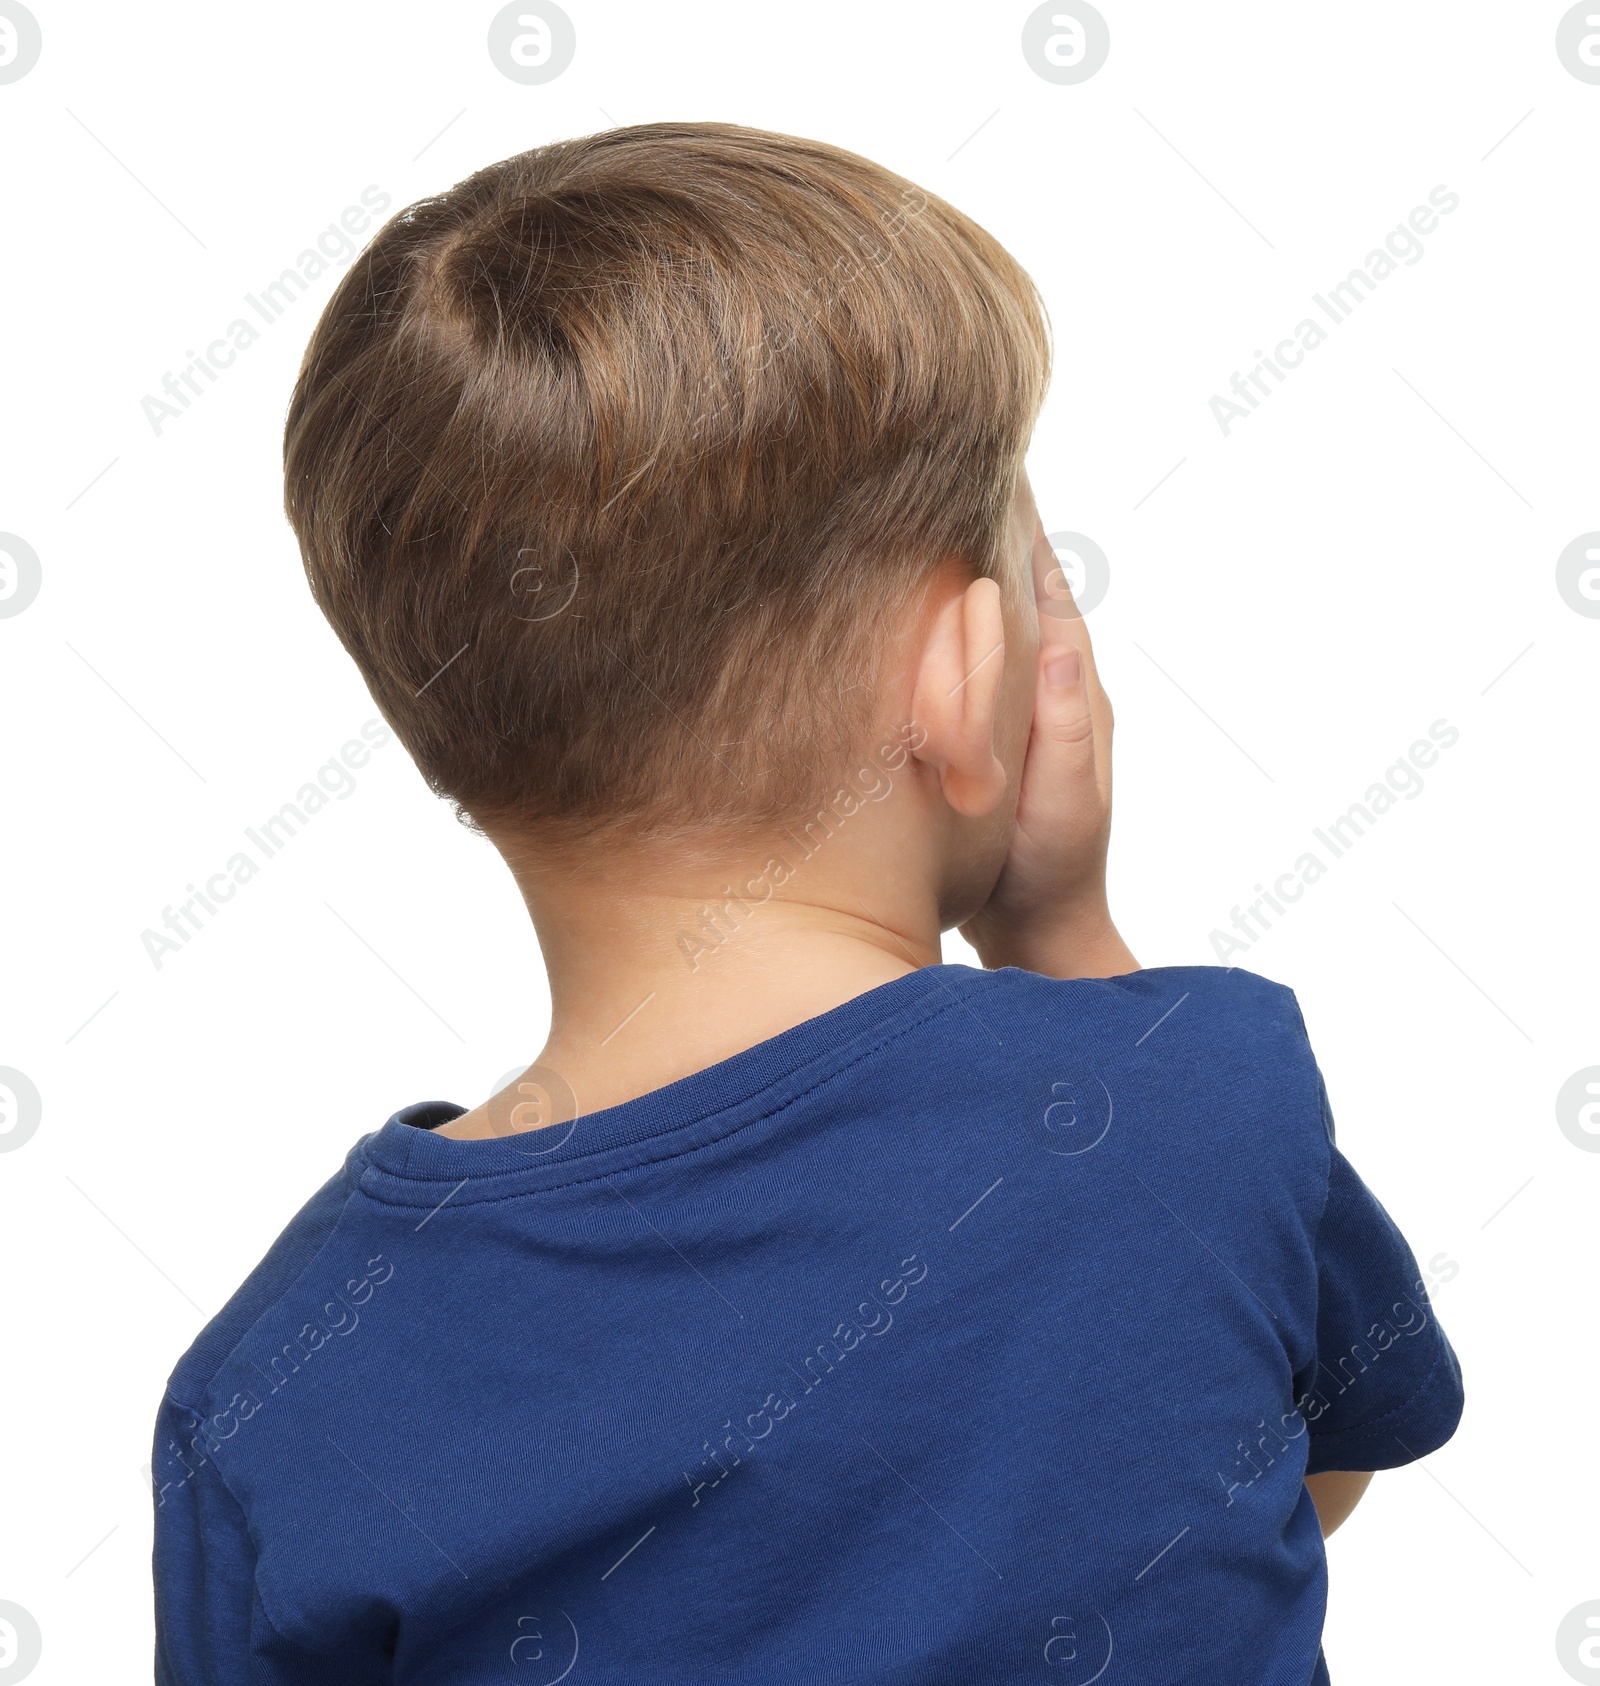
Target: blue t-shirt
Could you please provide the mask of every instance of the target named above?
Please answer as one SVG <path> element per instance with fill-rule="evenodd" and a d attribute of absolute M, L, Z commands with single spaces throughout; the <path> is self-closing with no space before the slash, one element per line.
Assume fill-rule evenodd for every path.
<path fill-rule="evenodd" d="M 1405 1240 L 1333 1144 L 1325 1094 L 1292 992 L 1242 971 L 1179 967 L 1076 982 L 945 965 L 914 972 L 667 1088 L 563 1126 L 470 1142 L 429 1133 L 462 1110 L 442 1102 L 409 1107 L 360 1141 L 176 1368 L 155 1439 L 158 1678 L 167 1684 L 649 1686 L 786 1683 L 1300 1686 L 1320 1680 L 1326 1561 L 1305 1473 L 1396 1467 L 1444 1443 L 1461 1413 L 1461 1376 Z"/>

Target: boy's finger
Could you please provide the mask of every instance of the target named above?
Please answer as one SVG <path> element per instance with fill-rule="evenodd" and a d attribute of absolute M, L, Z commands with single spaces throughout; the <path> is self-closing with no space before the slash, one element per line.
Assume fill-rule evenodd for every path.
<path fill-rule="evenodd" d="M 1096 809 L 1099 784 L 1096 732 L 1087 669 L 1080 651 L 1070 646 L 1040 650 L 1032 737 L 1026 762 L 1019 816 L 1029 833 L 1060 840 L 1073 834 L 1074 828 Z"/>
<path fill-rule="evenodd" d="M 1040 650 L 1032 731 L 1026 759 L 1017 816 L 1020 834 L 1056 859 L 1094 829 L 1101 804 L 1096 734 L 1086 666 L 1078 649 L 1065 647 Z"/>
<path fill-rule="evenodd" d="M 1094 681 L 1092 647 L 1086 622 L 1077 606 L 1064 571 L 1050 546 L 1041 523 L 1036 531 L 1032 561 L 1041 648 L 1074 647 L 1084 655 L 1089 665 L 1091 685 Z"/>
<path fill-rule="evenodd" d="M 1063 569 L 1048 541 L 1041 520 L 1036 530 L 1031 562 L 1038 610 L 1041 651 L 1047 656 L 1075 652 L 1082 663 L 1082 683 L 1092 722 L 1103 795 L 1109 793 L 1110 765 L 1110 740 L 1113 724 L 1111 705 L 1099 678 L 1087 625 L 1076 605 Z"/>
<path fill-rule="evenodd" d="M 1037 605 L 1041 646 L 1050 647 L 1076 642 L 1070 629 L 1082 627 L 1083 623 L 1064 571 L 1048 541 L 1041 522 L 1036 530 L 1031 558 L 1035 601 Z"/>

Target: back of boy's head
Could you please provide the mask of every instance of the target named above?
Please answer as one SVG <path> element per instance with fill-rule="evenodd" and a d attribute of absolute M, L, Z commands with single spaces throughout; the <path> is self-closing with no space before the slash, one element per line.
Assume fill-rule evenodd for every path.
<path fill-rule="evenodd" d="M 314 333 L 290 407 L 285 442 L 286 500 L 316 598 L 431 786 L 482 827 L 551 843 L 784 822 L 831 788 L 876 720 L 878 668 L 890 633 L 939 565 L 956 558 L 975 574 L 1000 575 L 1015 484 L 1048 377 L 1048 330 L 1029 278 L 994 239 L 951 207 L 865 159 L 816 142 L 720 124 L 655 124 L 549 145 L 496 164 L 393 217 L 343 279 Z"/>

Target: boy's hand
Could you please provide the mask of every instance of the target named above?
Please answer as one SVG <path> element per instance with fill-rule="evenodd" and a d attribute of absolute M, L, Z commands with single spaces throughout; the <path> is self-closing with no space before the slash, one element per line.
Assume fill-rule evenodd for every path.
<path fill-rule="evenodd" d="M 1035 534 L 1032 563 L 1041 641 L 1032 729 L 1023 771 L 1015 829 L 1009 853 L 987 904 L 960 929 L 988 968 L 1013 965 L 1056 977 L 1108 976 L 1139 969 L 1110 918 L 1104 877 L 1110 830 L 1112 710 L 1096 673 L 1089 635 L 1041 524 Z"/>

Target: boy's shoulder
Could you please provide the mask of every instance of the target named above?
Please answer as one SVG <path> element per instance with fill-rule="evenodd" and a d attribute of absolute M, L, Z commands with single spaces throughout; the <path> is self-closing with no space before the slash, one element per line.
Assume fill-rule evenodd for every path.
<path fill-rule="evenodd" d="M 1208 1146 L 1259 1140 L 1298 1161 L 1315 1177 L 1324 1173 L 1331 1130 L 1325 1089 L 1297 998 L 1288 986 L 1239 968 L 1200 965 L 1151 968 L 1111 977 L 1061 980 L 1013 968 L 974 974 L 970 999 L 979 1014 L 1003 1032 L 1004 1045 L 993 1048 L 995 1065 L 1024 1064 L 1033 1075 L 1056 1072 L 1099 1083 L 1139 1106 L 1203 1129 Z"/>
<path fill-rule="evenodd" d="M 291 1219 L 233 1295 L 207 1323 L 179 1361 L 168 1382 L 167 1395 L 180 1406 L 202 1411 L 214 1379 L 259 1320 L 279 1305 L 334 1234 L 357 1188 L 363 1143 L 357 1143 L 338 1172 L 319 1188 Z"/>
<path fill-rule="evenodd" d="M 987 971 L 955 965 L 929 970 L 925 1006 L 910 1017 L 948 1044 L 926 1015 L 938 994 L 964 999 L 971 1016 L 998 1034 L 979 1038 L 1009 1082 L 1030 1083 L 1040 1075 L 1098 1077 L 1122 1093 L 1183 1096 L 1183 1106 L 1215 1112 L 1220 1095 L 1229 1101 L 1230 1129 L 1250 1131 L 1292 1113 L 1316 1119 L 1320 1081 L 1293 990 L 1243 969 L 1201 965 L 1151 968 L 1108 978 L 1056 979 L 1014 967 Z M 172 1372 L 167 1395 L 179 1406 L 203 1415 L 220 1376 L 248 1354 L 257 1325 L 301 1313 L 338 1331 L 357 1316 L 346 1289 L 363 1305 L 385 1264 L 368 1258 L 369 1244 L 380 1245 L 363 1223 L 362 1179 L 369 1170 L 370 1135 L 361 1138 L 336 1173 L 298 1211 L 236 1292 L 203 1329 Z"/>
<path fill-rule="evenodd" d="M 1189 1039 L 1202 1024 L 1207 1032 L 1226 1031 L 1230 1039 L 1307 1040 L 1297 996 L 1290 987 L 1238 967 L 1195 965 L 1154 967 L 1104 978 L 1058 979 L 1012 967 L 972 974 L 975 980 L 992 980 L 986 987 L 1006 992 L 1008 1010 L 1075 1018 L 1091 1024 L 1110 1014 L 1136 1019 L 1147 1007 L 1156 1010 L 1149 1033 L 1153 1040 L 1157 1026 L 1169 1027 L 1175 1037 Z"/>

